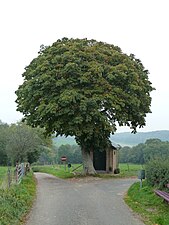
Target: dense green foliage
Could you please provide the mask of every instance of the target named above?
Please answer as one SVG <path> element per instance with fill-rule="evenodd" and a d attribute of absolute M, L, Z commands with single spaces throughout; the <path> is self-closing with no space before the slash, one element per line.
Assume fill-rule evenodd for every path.
<path fill-rule="evenodd" d="M 129 163 L 127 162 L 134 163 L 143 164 L 148 162 L 153 159 L 159 158 L 164 159 L 169 158 L 169 142 L 167 141 L 162 141 L 158 139 L 149 139 L 143 144 L 144 143 L 136 145 L 138 146 L 128 147 L 123 147 L 119 152 L 120 156 L 119 160 L 121 161 L 119 162 Z"/>
<path fill-rule="evenodd" d="M 10 125 L 10 126 L 1 122 L 0 125 L 0 165 L 6 165 L 10 162 L 11 163 L 15 163 L 16 161 L 20 162 L 23 161 L 27 161 L 31 163 L 35 161 L 39 158 L 41 151 L 43 151 L 45 146 L 51 146 L 52 142 L 50 137 L 46 138 L 44 132 L 44 130 L 40 128 L 32 128 L 29 126 L 23 123 L 14 124 Z"/>
<path fill-rule="evenodd" d="M 76 140 L 81 146 L 87 150 L 98 146 L 102 149 L 108 145 L 110 134 L 116 132 L 116 124 L 128 126 L 135 132 L 137 127 L 143 127 L 145 124 L 145 115 L 150 112 L 151 97 L 149 93 L 153 90 L 151 83 L 148 79 L 148 71 L 145 69 L 140 60 L 135 58 L 133 54 L 129 56 L 123 53 L 119 47 L 94 40 L 81 39 L 69 39 L 65 38 L 56 41 L 52 46 L 46 47 L 42 46 L 38 56 L 25 69 L 23 74 L 24 82 L 20 86 L 16 92 L 17 96 L 18 111 L 23 113 L 29 125 L 45 127 L 47 133 L 52 133 L 56 132 L 57 134 L 75 136 Z"/>
<path fill-rule="evenodd" d="M 140 191 L 140 184 L 138 183 L 134 183 L 130 188 L 126 197 L 125 198 L 126 203 L 136 212 L 140 214 L 145 224 L 150 225 L 156 225 L 154 224 L 163 225 L 169 225 L 169 221 L 168 204 L 163 201 L 163 199 L 155 195 L 154 190 L 154 189 L 145 182 L 143 183 L 143 187 Z"/>
<path fill-rule="evenodd" d="M 169 184 L 169 158 L 164 160 L 159 158 L 155 160 L 151 160 L 146 166 L 146 175 L 147 181 L 150 185 L 158 187 L 160 189 L 165 189 L 167 184 Z"/>
<path fill-rule="evenodd" d="M 36 183 L 32 173 L 29 173 L 23 180 L 20 185 L 14 186 L 12 188 L 3 190 L 4 189 L 0 189 L 0 224 L 3 225 L 10 225 L 8 224 L 14 225 L 18 225 L 22 223 L 25 215 L 30 209 L 34 200 L 36 192 Z"/>
<path fill-rule="evenodd" d="M 58 152 L 57 158 L 58 156 L 58 162 L 59 162 L 62 156 L 66 156 L 68 161 L 68 162 L 73 163 L 82 163 L 82 157 L 80 149 L 80 147 L 76 145 L 62 145 L 58 148 L 57 152 Z"/>
<path fill-rule="evenodd" d="M 58 147 L 54 145 L 52 148 L 45 148 L 44 151 L 42 151 L 38 160 L 36 164 L 44 165 L 51 164 L 60 164 L 61 162 L 61 158 L 62 156 L 66 156 L 67 158 L 67 162 L 70 163 L 82 163 L 82 157 L 81 153 L 80 148 L 78 145 L 74 145 L 64 144 L 66 145 L 61 145 Z"/>
<path fill-rule="evenodd" d="M 18 161 L 19 162 L 27 161 L 31 157 L 33 161 L 33 158 L 37 158 L 39 154 L 38 148 L 42 145 L 42 141 L 38 135 L 36 134 L 35 130 L 30 127 L 26 125 L 21 123 L 22 124 L 15 125 L 15 124 L 11 126 L 10 127 L 8 135 L 6 149 L 8 157 L 14 162 Z"/>

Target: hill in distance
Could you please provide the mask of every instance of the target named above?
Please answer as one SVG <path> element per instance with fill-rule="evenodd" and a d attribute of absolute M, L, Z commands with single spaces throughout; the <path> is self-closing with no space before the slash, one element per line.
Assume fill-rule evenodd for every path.
<path fill-rule="evenodd" d="M 135 134 L 129 132 L 117 133 L 113 135 L 111 135 L 111 140 L 116 143 L 120 144 L 122 146 L 132 146 L 137 145 L 141 143 L 145 143 L 147 139 L 160 139 L 162 141 L 169 141 L 169 130 L 162 130 L 160 131 L 143 132 L 139 132 Z"/>
<path fill-rule="evenodd" d="M 116 133 L 113 135 L 111 135 L 111 141 L 121 145 L 122 146 L 132 146 L 137 145 L 140 143 L 146 143 L 144 142 L 148 139 L 159 139 L 162 141 L 169 141 L 169 130 L 163 130 L 159 131 L 143 132 L 139 132 L 135 134 L 133 134 L 129 132 Z M 75 145 L 77 144 L 74 138 L 69 136 L 67 138 L 63 136 L 59 136 L 54 138 L 53 137 L 53 141 L 56 146 L 64 145 L 68 144 L 71 145 Z"/>
<path fill-rule="evenodd" d="M 68 136 L 69 137 L 61 136 L 57 136 L 59 137 L 54 137 L 53 140 L 54 145 L 58 147 L 62 145 L 67 145 L 65 144 L 73 145 L 77 145 L 76 141 L 75 141 L 74 137 Z"/>

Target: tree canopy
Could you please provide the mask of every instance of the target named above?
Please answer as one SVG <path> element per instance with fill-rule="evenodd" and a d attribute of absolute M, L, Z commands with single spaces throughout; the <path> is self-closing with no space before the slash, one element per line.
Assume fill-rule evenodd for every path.
<path fill-rule="evenodd" d="M 35 126 L 45 127 L 47 133 L 55 133 L 59 135 L 75 136 L 77 142 L 86 150 L 97 147 L 103 148 L 109 145 L 109 141 L 110 133 L 115 133 L 117 124 L 121 126 L 129 126 L 135 132 L 137 127 L 144 127 L 146 114 L 150 112 L 150 108 L 151 100 L 150 93 L 153 89 L 148 78 L 148 72 L 144 67 L 139 59 L 136 59 L 133 54 L 129 55 L 123 53 L 119 47 L 109 44 L 93 40 L 81 39 L 71 39 L 63 38 L 62 40 L 58 40 L 49 47 L 42 46 L 37 57 L 26 67 L 23 74 L 24 82 L 20 86 L 16 92 L 17 96 L 17 110 L 22 112 L 28 124 Z"/>

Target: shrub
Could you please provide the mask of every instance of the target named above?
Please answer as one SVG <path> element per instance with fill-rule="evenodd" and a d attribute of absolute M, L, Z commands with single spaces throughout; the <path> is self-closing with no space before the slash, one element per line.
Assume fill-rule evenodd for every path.
<path fill-rule="evenodd" d="M 156 186 L 161 189 L 164 189 L 169 182 L 169 159 L 165 160 L 161 159 L 154 159 L 156 160 L 151 160 L 146 166 L 146 172 L 147 182 L 152 186 Z"/>

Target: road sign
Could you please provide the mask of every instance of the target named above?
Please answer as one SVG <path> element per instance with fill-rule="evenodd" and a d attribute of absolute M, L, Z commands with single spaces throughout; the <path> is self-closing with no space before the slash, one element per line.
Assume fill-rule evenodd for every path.
<path fill-rule="evenodd" d="M 66 161 L 67 159 L 67 157 L 66 156 L 62 156 L 61 159 L 61 161 Z"/>

